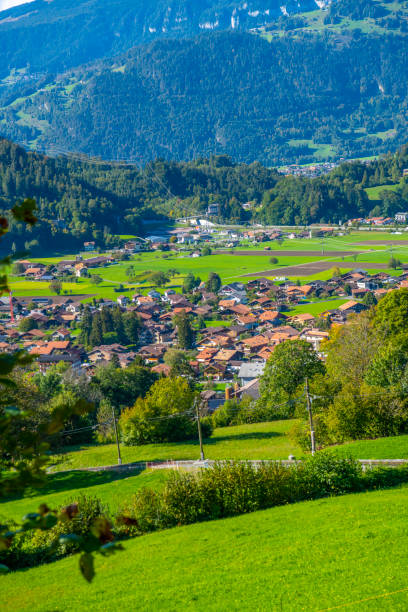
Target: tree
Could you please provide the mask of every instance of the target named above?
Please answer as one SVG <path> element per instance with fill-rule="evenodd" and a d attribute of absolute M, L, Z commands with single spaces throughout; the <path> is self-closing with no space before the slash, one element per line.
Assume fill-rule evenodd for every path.
<path fill-rule="evenodd" d="M 23 332 L 24 333 L 29 331 L 33 329 L 37 329 L 38 325 L 36 321 L 32 318 L 31 317 L 27 317 L 25 318 L 20 320 L 19 325 L 19 331 Z"/>
<path fill-rule="evenodd" d="M 86 346 L 90 344 L 90 337 L 92 326 L 92 316 L 89 305 L 86 305 L 81 317 L 80 326 L 81 331 L 80 335 L 80 339 L 82 343 Z"/>
<path fill-rule="evenodd" d="M 89 342 L 90 346 L 98 346 L 103 344 L 103 336 L 102 323 L 101 316 L 99 312 L 95 312 L 92 318 L 92 322 L 91 331 L 89 337 Z"/>
<path fill-rule="evenodd" d="M 221 279 L 219 275 L 217 273 L 211 272 L 208 277 L 208 279 L 205 286 L 207 291 L 217 294 L 219 290 L 221 287 Z"/>
<path fill-rule="evenodd" d="M 15 275 L 19 275 L 24 273 L 25 272 L 25 268 L 24 264 L 20 262 L 17 262 L 13 265 L 12 272 Z"/>
<path fill-rule="evenodd" d="M 54 281 L 53 279 L 49 285 L 50 292 L 51 291 L 56 294 L 59 295 L 60 295 L 62 288 L 62 284 L 60 280 L 54 279 Z"/>
<path fill-rule="evenodd" d="M 167 274 L 166 274 L 162 271 L 158 271 L 153 273 L 150 275 L 150 280 L 155 286 L 160 287 L 164 286 L 169 280 L 169 278 Z"/>
<path fill-rule="evenodd" d="M 373 322 L 373 326 L 387 334 L 396 335 L 406 332 L 408 328 L 408 288 L 401 288 L 403 289 L 394 290 L 383 297 L 378 303 L 376 307 Z"/>
<path fill-rule="evenodd" d="M 212 251 L 209 245 L 204 245 L 201 250 L 201 255 L 204 256 L 210 256 L 212 253 Z"/>
<path fill-rule="evenodd" d="M 296 339 L 283 342 L 276 347 L 266 364 L 264 372 L 260 379 L 260 404 L 267 406 L 274 402 L 278 403 L 293 400 L 299 385 L 303 385 L 306 377 L 312 378 L 316 374 L 323 373 L 325 369 L 317 354 L 309 343 L 303 340 Z"/>
<path fill-rule="evenodd" d="M 124 411 L 120 419 L 120 427 L 124 443 L 128 445 L 134 445 L 159 442 L 173 442 L 197 438 L 197 424 L 195 419 L 194 406 L 195 395 L 186 379 L 180 377 L 159 379 L 151 388 L 144 399 L 138 399 L 133 407 Z M 210 424 L 204 424 L 203 434 L 208 436 L 211 432 Z"/>
<path fill-rule="evenodd" d="M 191 326 L 190 320 L 187 314 L 184 311 L 174 317 L 174 323 L 177 329 L 178 343 L 181 348 L 187 350 L 192 348 L 194 343 L 194 333 Z"/>
<path fill-rule="evenodd" d="M 141 323 L 139 316 L 134 312 L 128 312 L 122 316 L 124 331 L 127 339 L 127 343 L 132 344 L 136 344 L 138 340 Z"/>
<path fill-rule="evenodd" d="M 119 306 L 117 305 L 112 309 L 113 330 L 117 335 L 118 343 L 127 343 L 127 337 L 125 332 L 123 316 L 122 312 Z"/>
<path fill-rule="evenodd" d="M 137 398 L 145 395 L 153 383 L 157 380 L 158 376 L 148 368 L 133 364 L 127 368 L 116 369 L 111 363 L 97 368 L 92 383 L 93 387 L 101 393 L 103 398 L 109 401 L 115 408 L 120 409 L 133 404 Z"/>
<path fill-rule="evenodd" d="M 270 263 L 275 265 L 276 264 L 278 263 L 278 259 L 275 257 L 271 257 L 269 261 L 270 261 Z"/>
<path fill-rule="evenodd" d="M 357 390 L 364 378 L 366 372 L 381 343 L 381 336 L 372 324 L 371 316 L 369 311 L 367 311 L 349 318 L 346 325 L 332 329 L 330 339 L 324 346 L 324 350 L 327 354 L 326 365 L 327 370 L 332 379 L 343 384 L 349 381 Z"/>
<path fill-rule="evenodd" d="M 186 275 L 186 276 L 183 283 L 183 292 L 185 293 L 189 293 L 194 290 L 193 289 L 199 285 L 201 281 L 198 277 L 196 278 L 191 272 Z"/>
<path fill-rule="evenodd" d="M 176 349 L 169 349 L 165 354 L 164 358 L 164 362 L 171 367 L 170 376 L 174 377 L 181 376 L 185 377 L 190 380 L 194 378 L 196 374 L 190 364 L 190 358 L 188 354 L 184 351 Z"/>
<path fill-rule="evenodd" d="M 377 304 L 377 300 L 375 296 L 372 292 L 369 291 L 363 296 L 362 303 L 369 307 L 375 306 Z"/>
<path fill-rule="evenodd" d="M 90 277 L 90 281 L 91 283 L 96 285 L 100 284 L 103 280 L 99 275 L 92 274 Z"/>

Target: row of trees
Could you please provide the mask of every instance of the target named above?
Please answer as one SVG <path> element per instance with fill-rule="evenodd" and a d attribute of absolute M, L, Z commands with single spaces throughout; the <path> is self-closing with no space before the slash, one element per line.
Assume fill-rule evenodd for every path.
<path fill-rule="evenodd" d="M 99 312 L 99 310 L 92 312 L 87 305 L 83 312 L 80 325 L 80 340 L 85 346 L 90 347 L 98 346 L 104 344 L 120 343 L 125 345 L 137 343 L 141 324 L 140 319 L 136 313 L 131 311 L 123 313 L 119 306 L 115 305 L 112 309 L 104 305 Z"/>

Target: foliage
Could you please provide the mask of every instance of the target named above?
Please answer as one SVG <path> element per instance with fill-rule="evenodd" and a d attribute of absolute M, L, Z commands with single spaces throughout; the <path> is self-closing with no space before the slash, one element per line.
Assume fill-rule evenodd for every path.
<path fill-rule="evenodd" d="M 304 383 L 306 377 L 311 377 L 324 372 L 324 367 L 310 343 L 297 339 L 284 342 L 275 347 L 274 351 L 268 360 L 263 374 L 260 379 L 260 394 L 259 405 L 274 411 L 274 404 L 282 403 L 286 404 L 282 411 L 276 414 L 293 414 L 292 402 L 299 386 Z"/>
<path fill-rule="evenodd" d="M 156 442 L 169 442 L 196 439 L 198 435 L 193 403 L 194 405 L 195 395 L 186 379 L 179 376 L 174 378 L 163 378 L 154 383 L 144 399 L 139 398 L 133 406 L 122 413 L 119 423 L 123 442 L 127 445 L 135 445 Z M 212 432 L 207 424 L 203 429 L 203 435 L 208 436 Z"/>
<path fill-rule="evenodd" d="M 181 349 L 188 350 L 193 348 L 194 342 L 194 333 L 191 326 L 190 320 L 187 314 L 184 311 L 174 317 L 173 322 L 177 330 L 178 344 Z"/>
<path fill-rule="evenodd" d="M 217 294 L 219 290 L 221 287 L 221 279 L 217 273 L 212 272 L 208 274 L 208 278 L 206 282 L 206 290 L 213 293 Z"/>
<path fill-rule="evenodd" d="M 139 493 L 124 507 L 123 513 L 133 519 L 132 526 L 139 533 L 203 521 L 213 520 L 295 502 L 388 486 L 408 481 L 408 470 L 404 468 L 400 469 L 374 470 L 364 473 L 359 463 L 354 459 L 337 457 L 331 453 L 326 451 L 290 467 L 277 463 L 262 464 L 255 466 L 247 462 L 228 462 L 220 463 L 196 473 L 186 473 L 174 472 L 166 482 L 164 488 L 161 492 L 154 491 Z"/>

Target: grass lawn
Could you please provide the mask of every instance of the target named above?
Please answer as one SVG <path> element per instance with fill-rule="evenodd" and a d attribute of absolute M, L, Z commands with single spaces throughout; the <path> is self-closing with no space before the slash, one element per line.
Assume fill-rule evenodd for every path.
<path fill-rule="evenodd" d="M 408 435 L 395 436 L 370 440 L 364 440 L 346 443 L 340 446 L 334 447 L 335 452 L 344 456 L 351 456 L 357 459 L 408 459 Z"/>
<path fill-rule="evenodd" d="M 222 326 L 229 327 L 232 323 L 232 321 L 230 320 L 205 320 L 206 327 L 217 327 Z"/>
<path fill-rule="evenodd" d="M 314 315 L 318 315 L 327 310 L 331 310 L 337 308 L 351 299 L 352 298 L 339 298 L 331 300 L 312 302 L 305 304 L 301 304 L 291 309 L 287 314 L 291 315 L 295 314 L 306 313 Z"/>
<path fill-rule="evenodd" d="M 294 504 L 223 520 L 189 526 L 151 534 L 124 543 L 125 550 L 110 558 L 97 558 L 95 580 L 90 586 L 79 575 L 77 558 L 67 558 L 56 563 L 2 577 L 2 603 L 4 610 L 39 612 L 49 612 L 53 610 L 98 611 L 114 610 L 173 611 L 177 610 L 212 611 L 268 610 L 290 612 L 331 610 L 337 607 L 360 612 L 377 610 L 404 611 L 408 609 L 407 560 L 408 534 L 406 527 L 408 518 L 408 487 L 398 489 L 350 495 Z"/>
<path fill-rule="evenodd" d="M 109 507 L 112 512 L 116 512 L 121 504 L 139 489 L 143 487 L 158 488 L 165 482 L 168 472 L 163 470 L 145 471 L 138 474 L 132 473 L 99 472 L 85 472 L 79 471 L 63 472 L 49 476 L 44 487 L 33 491 L 23 497 L 0 502 L 0 515 L 1 519 L 20 521 L 26 513 L 36 511 L 41 503 L 45 502 L 54 509 L 77 500 L 80 494 L 97 496 Z"/>
<path fill-rule="evenodd" d="M 215 429 L 212 438 L 204 440 L 205 457 L 209 459 L 286 459 L 290 453 L 298 457 L 303 454 L 299 447 L 288 438 L 287 434 L 295 422 L 294 420 L 284 420 L 265 423 L 260 423 Z M 182 443 L 152 444 L 130 447 L 122 447 L 122 457 L 123 463 L 139 461 L 168 460 L 194 460 L 199 458 L 199 451 L 198 442 L 186 442 Z M 55 470 L 66 470 L 84 467 L 93 467 L 117 463 L 117 453 L 115 444 L 108 445 L 73 447 L 69 449 L 62 455 L 58 456 L 55 466 Z"/>

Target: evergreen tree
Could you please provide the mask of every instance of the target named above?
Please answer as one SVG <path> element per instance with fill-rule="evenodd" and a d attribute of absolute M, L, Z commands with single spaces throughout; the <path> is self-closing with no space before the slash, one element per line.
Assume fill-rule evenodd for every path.
<path fill-rule="evenodd" d="M 92 317 L 90 309 L 88 305 L 86 305 L 82 315 L 82 318 L 80 324 L 81 333 L 80 334 L 80 341 L 85 345 L 90 345 L 90 337 L 92 326 Z"/>
<path fill-rule="evenodd" d="M 193 348 L 194 339 L 194 335 L 189 318 L 184 311 L 178 315 L 174 318 L 174 322 L 177 328 L 178 342 L 180 348 L 187 350 Z"/>
<path fill-rule="evenodd" d="M 115 306 L 112 313 L 113 325 L 113 331 L 115 331 L 117 335 L 118 341 L 120 343 L 125 344 L 127 341 L 126 335 L 123 322 L 122 312 L 119 306 Z"/>
<path fill-rule="evenodd" d="M 221 287 L 221 279 L 219 275 L 217 273 L 211 272 L 206 283 L 206 290 L 214 293 L 218 293 L 218 292 Z"/>
<path fill-rule="evenodd" d="M 89 339 L 89 344 L 92 346 L 97 346 L 103 344 L 103 339 L 102 322 L 100 312 L 95 312 L 92 318 L 92 325 L 90 334 Z"/>

